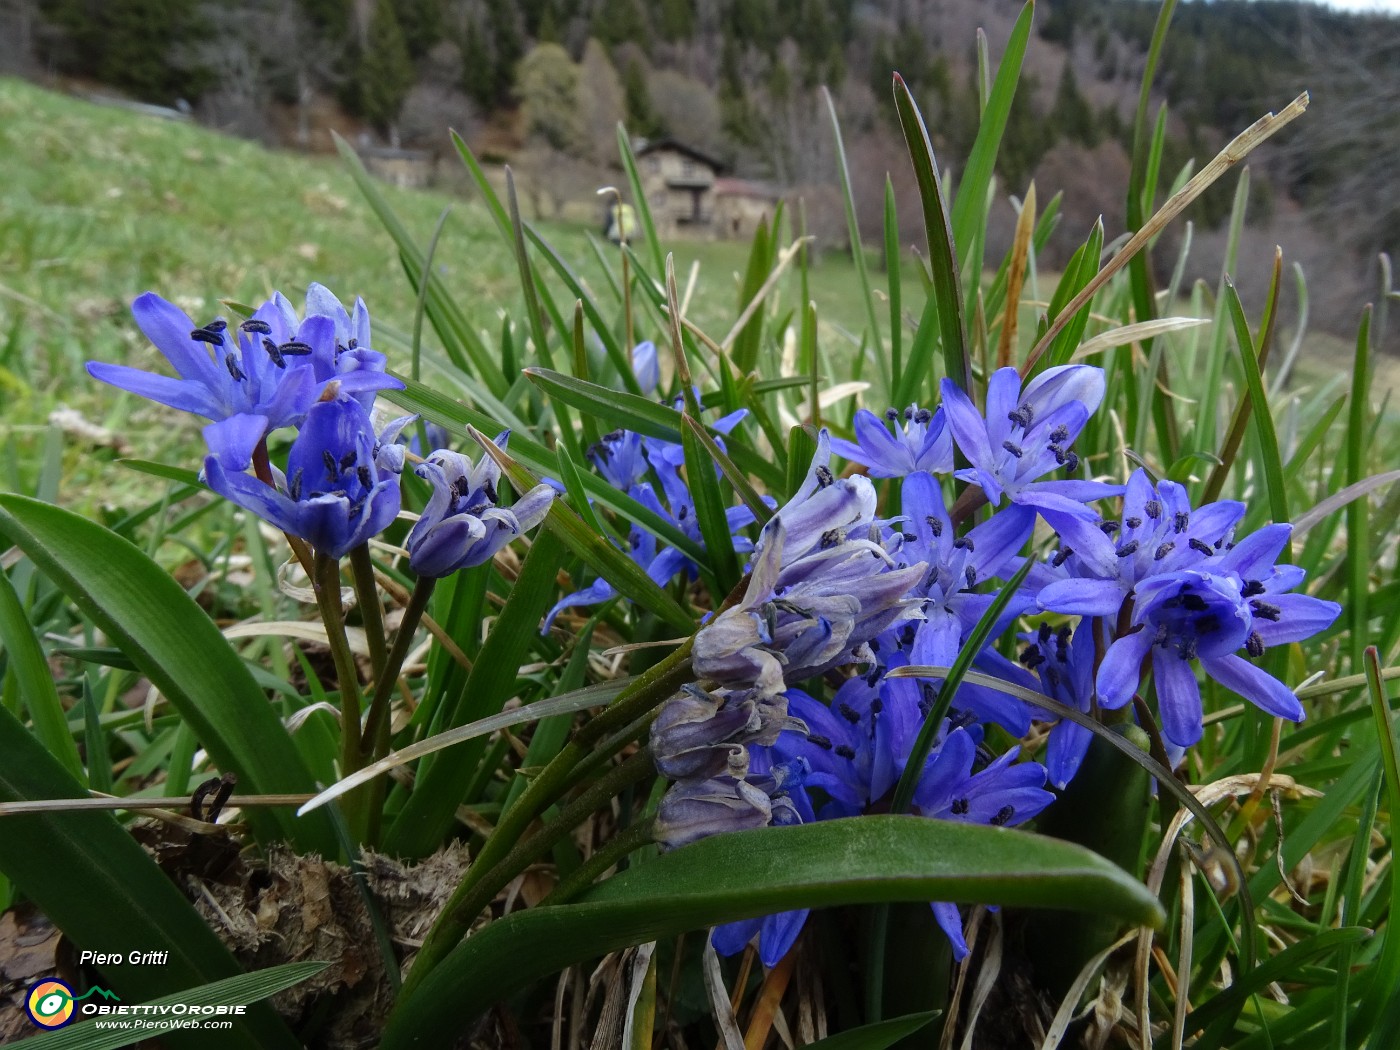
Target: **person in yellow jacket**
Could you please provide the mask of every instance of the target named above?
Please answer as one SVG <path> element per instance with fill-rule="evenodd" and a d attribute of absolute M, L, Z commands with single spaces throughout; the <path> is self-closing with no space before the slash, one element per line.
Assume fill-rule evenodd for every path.
<path fill-rule="evenodd" d="M 614 202 L 609 210 L 606 236 L 611 242 L 620 244 L 629 241 L 635 236 L 637 229 L 637 220 L 635 210 L 630 204 L 623 202 Z"/>

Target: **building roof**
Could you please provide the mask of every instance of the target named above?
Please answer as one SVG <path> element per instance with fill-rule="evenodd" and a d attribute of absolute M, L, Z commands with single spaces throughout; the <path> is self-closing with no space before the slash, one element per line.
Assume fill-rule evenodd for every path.
<path fill-rule="evenodd" d="M 678 152 L 713 169 L 717 172 L 723 171 L 726 167 L 722 162 L 700 150 L 668 136 L 652 140 L 647 140 L 635 148 L 636 156 L 643 156 L 650 153 L 668 150 Z"/>
<path fill-rule="evenodd" d="M 713 185 L 713 192 L 718 196 L 746 197 L 768 201 L 776 201 L 782 198 L 781 192 L 771 184 L 738 178 L 717 178 Z"/>

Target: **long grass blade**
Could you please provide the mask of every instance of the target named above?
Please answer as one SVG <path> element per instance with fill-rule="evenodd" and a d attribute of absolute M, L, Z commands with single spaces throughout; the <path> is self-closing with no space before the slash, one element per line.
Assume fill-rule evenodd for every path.
<path fill-rule="evenodd" d="M 921 322 L 921 328 L 930 321 L 930 310 L 936 310 L 937 328 L 942 343 L 945 375 L 967 391 L 972 391 L 972 374 L 963 315 L 963 302 L 957 250 L 935 158 L 923 118 L 905 81 L 897 72 L 894 76 L 894 95 L 896 108 L 914 169 L 924 213 L 930 267 L 933 279 L 933 293 Z M 896 392 L 896 404 L 905 404 L 916 399 L 926 380 L 930 392 L 936 389 L 933 377 L 916 351 L 911 349 L 910 365 L 902 388 Z"/>
<path fill-rule="evenodd" d="M 1028 2 L 1023 7 L 1011 31 L 1008 42 L 982 112 L 977 134 L 954 199 L 951 215 L 952 242 L 969 255 L 969 267 L 964 275 L 968 288 L 968 297 L 965 307 L 970 313 L 976 290 L 980 283 L 986 231 L 984 215 L 997 157 L 1020 79 L 1022 65 L 1030 36 L 1035 8 L 1034 2 Z M 956 379 L 958 373 L 949 373 Z"/>
<path fill-rule="evenodd" d="M 824 85 L 821 90 L 831 121 L 839 180 L 841 188 L 850 248 L 864 307 L 869 336 L 867 344 L 876 360 L 885 389 L 893 390 L 890 363 L 886 361 L 874 298 L 867 272 L 864 246 L 860 232 L 855 207 L 854 194 L 839 121 L 831 93 Z M 889 211 L 894 204 L 887 188 L 886 219 L 887 260 L 889 237 Z M 891 325 L 897 325 L 896 305 L 891 306 Z M 856 379 L 860 378 L 860 358 L 851 374 Z M 897 347 L 897 337 L 892 333 L 892 347 Z M 898 349 L 892 349 L 894 360 L 898 360 Z M 896 287 L 892 277 L 891 288 Z"/>
<path fill-rule="evenodd" d="M 1151 219 L 1143 225 L 1075 298 L 1041 336 L 1032 350 L 1025 367 L 1026 373 L 1031 370 L 1059 333 L 1085 303 L 1162 230 L 1224 173 L 1244 159 L 1252 150 L 1302 114 L 1308 105 L 1308 93 L 1302 93 L 1277 114 L 1268 113 L 1238 135 L 1207 165 L 1179 191 L 1171 197 Z"/>

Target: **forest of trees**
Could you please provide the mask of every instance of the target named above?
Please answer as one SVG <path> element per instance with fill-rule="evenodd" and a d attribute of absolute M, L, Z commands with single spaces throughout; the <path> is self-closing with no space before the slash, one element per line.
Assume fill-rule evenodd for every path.
<path fill-rule="evenodd" d="M 844 224 L 833 202 L 832 142 L 819 87 L 833 92 L 853 168 L 891 174 L 900 197 L 912 200 L 889 94 L 890 71 L 898 69 L 915 89 L 941 157 L 964 157 L 977 130 L 976 29 L 985 25 L 994 61 L 1021 4 L 1014 0 L 0 0 L 0 70 L 94 80 L 146 102 L 189 105 L 198 118 L 236 134 L 305 149 L 326 112 L 393 145 L 442 150 L 453 126 L 489 157 L 513 159 L 538 207 L 555 208 L 610 180 L 619 120 L 637 137 L 673 136 L 747 174 L 809 199 L 811 223 L 839 237 Z M 1202 162 L 1238 130 L 1306 85 L 1314 90 L 1314 114 L 1261 163 L 1254 185 L 1254 216 L 1266 219 L 1282 200 L 1319 214 L 1360 254 L 1400 245 L 1400 194 L 1392 193 L 1400 137 L 1391 115 L 1400 80 L 1400 20 L 1344 14 L 1293 0 L 1219 0 L 1180 4 L 1156 79 L 1171 115 L 1165 169 L 1173 173 L 1191 156 Z M 1091 221 L 1106 188 L 1126 163 L 1139 78 L 1160 5 L 1148 0 L 1054 0 L 1037 5 L 1037 36 L 998 161 L 1004 192 L 1019 194 L 1039 170 L 1068 175 L 1087 202 L 1081 216 L 1067 198 L 1066 221 Z M 1197 206 L 1195 220 L 1209 228 L 1229 210 L 1230 188 L 1225 186 Z M 876 229 L 884 179 L 869 178 L 859 207 Z"/>

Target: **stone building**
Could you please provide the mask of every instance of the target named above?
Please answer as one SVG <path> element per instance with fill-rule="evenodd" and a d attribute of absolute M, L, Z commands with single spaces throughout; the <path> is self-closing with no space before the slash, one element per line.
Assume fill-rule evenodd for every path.
<path fill-rule="evenodd" d="M 759 223 L 765 219 L 771 222 L 781 194 L 769 184 L 736 178 L 717 178 L 713 185 L 713 210 L 712 233 L 717 238 L 746 240 L 752 237 Z"/>
<path fill-rule="evenodd" d="M 635 150 L 642 186 L 659 235 L 664 238 L 678 235 L 730 239 L 749 239 L 763 218 L 771 219 L 782 194 L 768 184 L 744 179 L 723 177 L 724 167 L 720 161 L 671 137 L 642 143 Z"/>
<path fill-rule="evenodd" d="M 658 233 L 662 238 L 678 235 L 707 235 L 711 232 L 714 216 L 713 186 L 723 167 L 719 161 L 674 139 L 665 138 L 648 142 L 636 150 L 640 180 Z"/>

